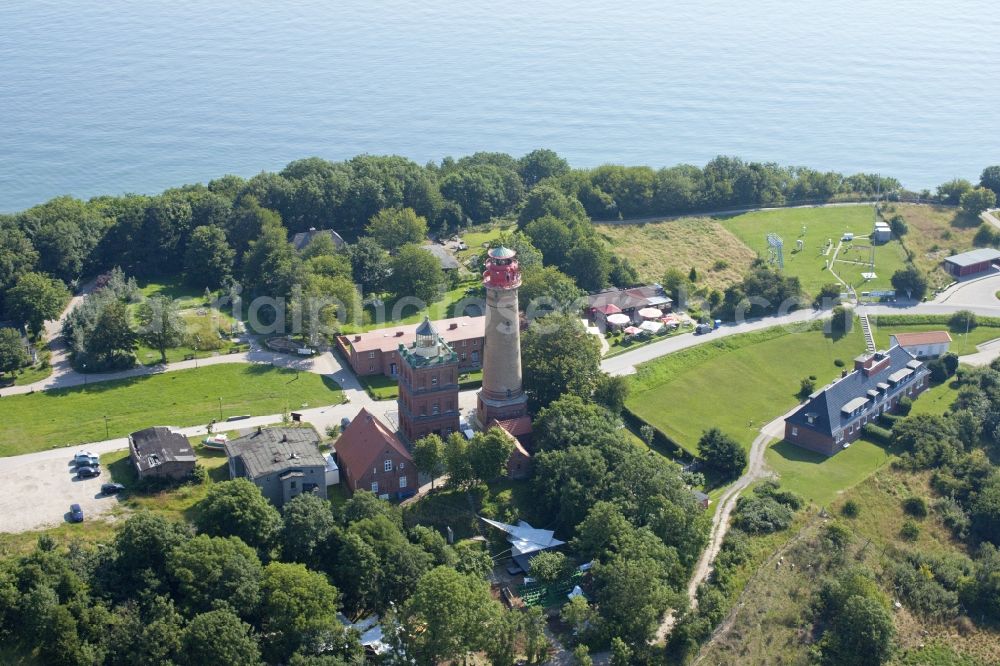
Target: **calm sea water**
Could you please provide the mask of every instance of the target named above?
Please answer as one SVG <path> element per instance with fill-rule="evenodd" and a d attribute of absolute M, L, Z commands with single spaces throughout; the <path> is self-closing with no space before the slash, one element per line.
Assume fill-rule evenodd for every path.
<path fill-rule="evenodd" d="M 231 173 L 247 176 L 311 154 L 338 160 L 363 152 L 402 154 L 420 162 L 487 149 L 521 154 L 537 147 L 552 147 L 580 167 L 610 162 L 661 166 L 684 162 L 703 163 L 719 153 L 845 171 L 875 171 L 899 177 L 909 188 L 931 187 L 955 175 L 975 179 L 984 165 L 1000 162 L 1000 12 L 989 0 L 957 0 L 947 3 L 860 0 L 826 3 L 785 0 L 698 0 L 467 2 L 376 0 L 195 0 L 8 0 L 0 3 L 0 210 L 18 210 L 62 193 L 85 197 L 103 193 L 148 192 Z"/>

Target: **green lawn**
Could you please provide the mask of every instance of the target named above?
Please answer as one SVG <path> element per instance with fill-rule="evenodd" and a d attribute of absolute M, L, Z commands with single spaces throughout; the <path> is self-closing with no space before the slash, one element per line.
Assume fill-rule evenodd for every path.
<path fill-rule="evenodd" d="M 716 426 L 748 447 L 762 425 L 795 406 L 801 380 L 808 375 L 815 375 L 817 388 L 839 376 L 841 369 L 834 364 L 834 359 L 842 359 L 849 368 L 853 358 L 865 349 L 859 326 L 851 333 L 837 340 L 824 335 L 820 330 L 792 333 L 776 328 L 748 334 L 724 338 L 681 351 L 641 366 L 632 381 L 632 392 L 626 404 L 632 411 L 671 437 L 687 450 L 696 453 L 697 441 L 704 430 Z"/>
<path fill-rule="evenodd" d="M 950 346 L 950 351 L 960 355 L 975 353 L 977 345 L 1000 338 L 1000 327 L 980 325 L 969 332 L 967 338 L 964 331 L 960 332 L 951 331 L 947 324 L 891 324 L 879 325 L 878 318 L 873 316 L 870 321 L 877 346 L 881 349 L 888 348 L 890 335 L 894 333 L 911 333 L 931 331 L 949 331 L 953 341 Z"/>
<path fill-rule="evenodd" d="M 463 315 L 462 309 L 469 303 L 463 303 L 464 299 L 470 298 L 469 290 L 478 287 L 479 282 L 467 281 L 444 293 L 443 297 L 426 308 L 418 309 L 416 305 L 405 304 L 397 310 L 395 300 L 385 300 L 384 315 L 385 321 L 378 322 L 376 313 L 372 307 L 366 307 L 364 315 L 365 321 L 361 326 L 346 324 L 340 328 L 343 334 L 349 334 L 402 325 L 419 323 L 427 315 L 433 320 L 448 318 Z M 478 311 L 465 314 L 483 314 Z"/>
<path fill-rule="evenodd" d="M 950 380 L 931 387 L 915 400 L 910 415 L 925 414 L 941 415 L 948 411 L 957 398 L 958 390 L 955 386 L 953 381 Z"/>
<path fill-rule="evenodd" d="M 891 454 L 885 447 L 861 438 L 831 457 L 812 452 L 785 441 L 776 442 L 765 453 L 766 464 L 779 475 L 782 487 L 794 491 L 807 500 L 821 506 L 829 504 L 838 494 L 858 484 L 890 460 Z"/>
<path fill-rule="evenodd" d="M 768 258 L 767 233 L 774 232 L 783 239 L 785 272 L 799 277 L 803 288 L 808 294 L 816 294 L 824 284 L 836 282 L 825 266 L 825 261 L 832 257 L 832 249 L 828 257 L 823 253 L 828 239 L 832 240 L 834 248 L 845 232 L 851 232 L 857 235 L 869 235 L 875 223 L 871 206 L 854 206 L 815 208 L 801 208 L 751 212 L 722 219 L 722 224 L 763 258 Z M 905 261 L 905 254 L 897 240 L 876 248 L 876 271 L 879 279 L 865 286 L 877 289 L 889 284 L 889 278 Z M 860 278 L 861 268 L 837 261 L 836 269 L 848 283 L 860 285 L 864 281 Z M 860 258 L 863 253 L 859 249 L 846 252 L 843 258 Z M 795 242 L 801 238 L 804 242 L 803 251 L 797 251 Z M 868 244 L 862 239 L 857 245 Z"/>
<path fill-rule="evenodd" d="M 0 457 L 106 439 L 105 420 L 107 415 L 108 436 L 119 437 L 151 425 L 191 426 L 205 423 L 220 416 L 220 396 L 223 417 L 242 414 L 261 415 L 278 413 L 285 409 L 341 403 L 343 396 L 337 384 L 313 373 L 299 373 L 264 365 L 227 364 L 137 378 L 89 384 L 85 386 L 0 398 Z"/>
<path fill-rule="evenodd" d="M 486 228 L 480 228 L 461 233 L 459 235 L 469 248 L 466 250 L 457 252 L 456 256 L 460 262 L 464 265 L 465 261 L 483 252 L 485 244 L 497 238 L 502 232 L 512 232 L 516 229 L 516 225 L 505 226 L 501 226 Z"/>
<path fill-rule="evenodd" d="M 145 299 L 154 296 L 163 296 L 178 301 L 178 306 L 183 309 L 196 307 L 204 305 L 204 289 L 200 290 L 184 283 L 180 277 L 168 278 L 163 281 L 139 282 L 140 291 Z"/>

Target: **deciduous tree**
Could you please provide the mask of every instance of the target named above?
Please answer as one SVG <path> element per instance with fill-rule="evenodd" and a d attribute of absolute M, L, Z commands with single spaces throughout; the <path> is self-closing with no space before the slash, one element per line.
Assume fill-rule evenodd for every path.
<path fill-rule="evenodd" d="M 5 305 L 9 316 L 19 322 L 25 323 L 33 335 L 37 335 L 41 332 L 45 321 L 57 319 L 69 298 L 69 294 L 62 282 L 40 273 L 29 272 L 18 277 L 14 285 L 6 294 Z"/>
<path fill-rule="evenodd" d="M 183 342 L 186 332 L 186 325 L 180 314 L 179 307 L 174 300 L 162 296 L 153 296 L 139 306 L 138 317 L 140 326 L 138 338 L 148 346 L 158 350 L 161 355 L 161 363 L 167 364 L 166 350 L 178 346 Z"/>

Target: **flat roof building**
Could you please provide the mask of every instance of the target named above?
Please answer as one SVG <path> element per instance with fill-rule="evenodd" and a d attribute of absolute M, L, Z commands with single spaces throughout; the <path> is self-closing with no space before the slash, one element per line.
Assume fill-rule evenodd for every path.
<path fill-rule="evenodd" d="M 992 266 L 1000 260 L 1000 250 L 989 248 L 982 248 L 955 255 L 944 259 L 943 264 L 945 270 L 955 277 L 963 277 L 991 270 Z"/>

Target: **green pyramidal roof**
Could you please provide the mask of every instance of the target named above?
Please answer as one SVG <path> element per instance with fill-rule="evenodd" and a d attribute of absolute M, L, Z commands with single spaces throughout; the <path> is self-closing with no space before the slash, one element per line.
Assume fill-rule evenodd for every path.
<path fill-rule="evenodd" d="M 491 258 L 500 259 L 510 259 L 516 257 L 516 252 L 512 249 L 501 246 L 489 250 L 488 254 Z"/>

